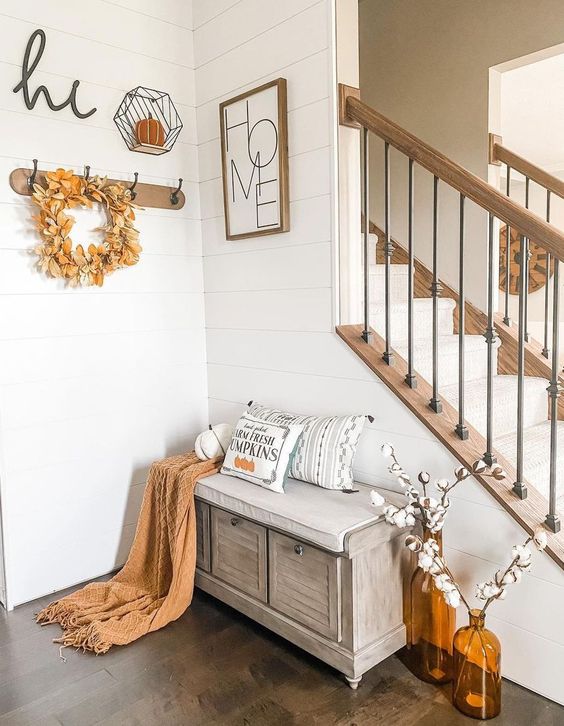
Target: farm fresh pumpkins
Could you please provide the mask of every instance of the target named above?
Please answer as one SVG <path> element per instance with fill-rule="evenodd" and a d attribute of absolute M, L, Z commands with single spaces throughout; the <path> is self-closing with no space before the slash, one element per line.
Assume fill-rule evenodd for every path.
<path fill-rule="evenodd" d="M 223 423 L 212 426 L 210 425 L 209 429 L 198 435 L 195 444 L 195 451 L 198 458 L 202 461 L 222 456 L 224 456 L 230 444 L 233 434 L 233 429 L 229 424 Z"/>
<path fill-rule="evenodd" d="M 159 120 L 152 117 L 150 112 L 148 118 L 139 120 L 136 124 L 136 129 L 135 131 L 138 142 L 143 145 L 149 145 L 163 147 L 165 140 L 165 132 L 164 128 Z"/>

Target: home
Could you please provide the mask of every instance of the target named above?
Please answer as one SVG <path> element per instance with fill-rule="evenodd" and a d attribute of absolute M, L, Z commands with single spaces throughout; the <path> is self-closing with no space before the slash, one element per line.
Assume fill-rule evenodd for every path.
<path fill-rule="evenodd" d="M 506 0 L 93 0 L 87 7 L 67 0 L 25 3 L 0 2 L 0 165 L 0 561 L 0 725 L 250 724 L 464 724 L 474 718 L 507 725 L 564 724 L 564 578 L 564 442 L 562 270 L 564 240 L 564 5 L 554 0 L 525 3 Z"/>

